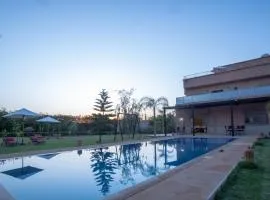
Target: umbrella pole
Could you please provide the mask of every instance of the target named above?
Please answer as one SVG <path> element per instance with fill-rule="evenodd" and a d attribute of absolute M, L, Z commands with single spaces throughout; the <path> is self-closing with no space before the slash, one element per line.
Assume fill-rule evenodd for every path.
<path fill-rule="evenodd" d="M 24 116 L 23 116 L 22 129 L 22 133 L 21 137 L 22 141 L 21 139 L 21 145 L 25 144 L 24 143 L 23 137 L 24 135 Z"/>
<path fill-rule="evenodd" d="M 60 125 L 58 123 L 57 128 L 57 138 L 61 137 L 60 136 Z"/>
<path fill-rule="evenodd" d="M 49 124 L 48 122 L 47 127 L 48 134 L 47 132 L 48 136 L 49 137 L 50 137 Z"/>
<path fill-rule="evenodd" d="M 22 158 L 22 164 L 21 173 L 23 176 L 24 166 L 24 160 L 22 155 L 21 160 Z"/>

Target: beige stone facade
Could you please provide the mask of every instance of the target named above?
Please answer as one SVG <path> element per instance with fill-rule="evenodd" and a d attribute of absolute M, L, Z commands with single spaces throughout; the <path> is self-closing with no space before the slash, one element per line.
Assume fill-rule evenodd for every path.
<path fill-rule="evenodd" d="M 216 90 L 225 90 L 223 91 L 229 90 L 253 87 L 261 86 L 270 85 L 270 56 L 265 57 L 252 60 L 242 62 L 214 68 L 211 70 L 210 74 L 203 76 L 197 76 L 188 78 L 184 78 L 183 82 L 184 86 L 185 95 L 196 95 L 198 94 L 212 92 Z"/>
<path fill-rule="evenodd" d="M 260 58 L 215 68 L 209 74 L 201 76 L 185 77 L 183 81 L 184 83 L 185 96 L 177 98 L 176 107 L 177 125 L 180 132 L 192 133 L 193 128 L 202 127 L 207 129 L 207 133 L 216 134 L 225 134 L 226 132 L 225 126 L 244 126 L 244 134 L 257 134 L 262 132 L 266 134 L 270 133 L 270 117 L 267 108 L 270 101 L 270 56 L 266 56 Z M 237 134 L 243 134 L 241 131 Z"/>

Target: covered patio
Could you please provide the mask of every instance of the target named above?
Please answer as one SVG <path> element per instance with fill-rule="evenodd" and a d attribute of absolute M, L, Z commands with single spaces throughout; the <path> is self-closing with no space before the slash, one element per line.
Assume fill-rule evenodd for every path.
<path fill-rule="evenodd" d="M 211 93 L 181 97 L 176 99 L 176 105 L 173 107 L 164 107 L 164 117 L 167 109 L 176 109 L 176 116 L 177 132 L 194 135 L 198 133 L 217 134 L 222 135 L 226 134 L 234 136 L 235 135 L 251 134 L 268 133 L 270 129 L 269 117 L 267 107 L 270 101 L 270 87 L 267 86 L 252 88 L 227 91 L 216 93 Z"/>

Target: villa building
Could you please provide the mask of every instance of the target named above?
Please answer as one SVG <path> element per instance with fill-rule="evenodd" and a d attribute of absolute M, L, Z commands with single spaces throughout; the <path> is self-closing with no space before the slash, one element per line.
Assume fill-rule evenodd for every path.
<path fill-rule="evenodd" d="M 270 104 L 270 55 L 266 54 L 259 58 L 241 62 L 218 67 L 214 67 L 211 71 L 203 74 L 196 74 L 184 77 L 183 82 L 185 96 L 176 98 L 176 111 L 178 130 L 188 133 L 199 132 L 206 132 L 212 134 L 223 134 L 227 133 L 234 134 L 257 134 L 262 132 L 266 134 L 270 132 L 270 118 L 269 114 Z"/>

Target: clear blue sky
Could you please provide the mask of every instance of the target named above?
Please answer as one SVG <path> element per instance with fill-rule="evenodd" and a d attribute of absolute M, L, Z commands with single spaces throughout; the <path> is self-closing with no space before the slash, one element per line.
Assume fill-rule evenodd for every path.
<path fill-rule="evenodd" d="M 270 2 L 259 0 L 222 0 L 218 1 L 214 0 L 197 1 L 187 0 L 114 0 L 101 1 L 103 0 L 0 0 L 0 106 L 12 110 L 24 107 L 37 112 L 72 114 L 90 114 L 95 99 L 102 88 L 108 89 L 116 104 L 117 100 L 115 90 L 122 89 L 136 88 L 135 97 L 139 98 L 146 95 L 154 97 L 164 96 L 168 97 L 170 104 L 174 106 L 176 96 L 183 96 L 182 77 L 186 75 L 209 70 L 213 67 L 258 57 L 265 53 L 270 53 Z"/>

